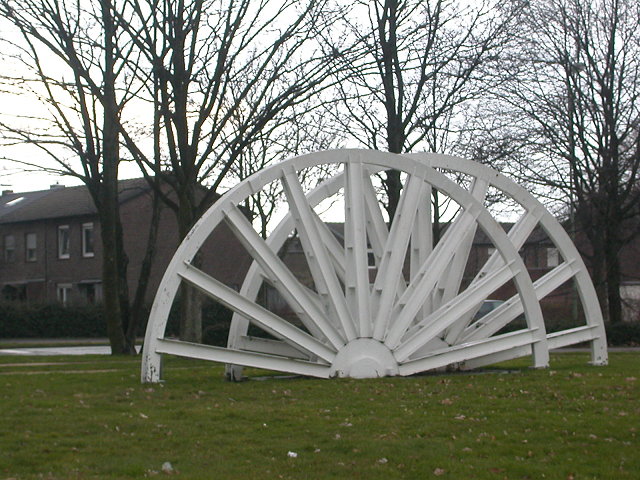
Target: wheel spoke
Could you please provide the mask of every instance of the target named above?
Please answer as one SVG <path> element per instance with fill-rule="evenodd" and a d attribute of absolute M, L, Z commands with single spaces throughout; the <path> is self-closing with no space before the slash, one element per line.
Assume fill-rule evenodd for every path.
<path fill-rule="evenodd" d="M 424 190 L 422 199 L 419 203 L 411 237 L 410 264 L 410 277 L 411 281 L 417 280 L 420 269 L 433 250 L 433 228 L 431 214 L 431 203 L 432 189 L 431 185 L 427 185 Z M 423 305 L 417 316 L 422 318 L 432 311 L 432 295 L 425 296 Z M 400 294 L 404 293 L 404 288 Z"/>
<path fill-rule="evenodd" d="M 509 281 L 513 278 L 512 265 L 506 265 L 500 269 L 484 278 L 474 286 L 469 288 L 423 320 L 415 327 L 416 333 L 410 336 L 398 346 L 401 338 L 397 335 L 389 335 L 385 344 L 390 348 L 395 350 L 395 354 L 398 361 L 403 361 L 450 325 L 462 314 L 466 313 L 477 302 Z"/>
<path fill-rule="evenodd" d="M 356 330 L 347 305 L 346 300 L 325 244 L 322 241 L 321 234 L 317 226 L 312 210 L 307 201 L 295 171 L 287 171 L 282 178 L 285 192 L 302 246 L 317 289 L 320 296 L 328 302 L 337 318 L 347 340 L 356 339 Z"/>
<path fill-rule="evenodd" d="M 474 224 L 478 211 L 465 210 L 457 218 L 444 235 L 422 266 L 416 278 L 408 287 L 398 302 L 402 308 L 394 318 L 394 322 L 389 331 L 388 335 L 395 339 L 401 338 L 407 330 L 424 303 L 424 298 L 430 295 L 449 263 L 451 256 L 458 248 L 469 228 Z"/>
<path fill-rule="evenodd" d="M 537 208 L 530 211 L 526 212 L 512 227 L 509 231 L 508 236 L 516 251 L 520 250 L 535 228 L 538 223 L 543 212 L 542 209 Z M 459 343 L 461 334 L 471 322 L 483 303 L 479 302 L 476 306 L 465 315 L 461 316 L 448 331 L 445 337 L 445 341 L 450 344 Z M 499 252 L 496 249 L 474 278 L 470 284 L 470 287 L 484 276 L 502 266 L 504 262 Z"/>
<path fill-rule="evenodd" d="M 386 244 L 387 244 L 389 233 L 388 228 L 383 218 L 373 185 L 371 184 L 370 174 L 365 176 L 363 185 L 367 219 L 367 231 L 368 237 L 375 260 L 376 268 L 380 267 Z M 404 291 L 406 287 L 406 283 L 402 274 L 398 279 L 397 291 L 396 296 L 401 295 Z M 426 183 L 422 188 L 427 189 L 430 188 Z"/>
<path fill-rule="evenodd" d="M 462 340 L 464 342 L 482 338 L 486 338 L 494 334 L 524 312 L 524 308 L 519 295 L 515 295 L 497 308 L 483 317 L 475 323 L 469 326 L 463 333 Z M 538 301 L 550 294 L 551 292 L 572 278 L 576 273 L 573 262 L 565 262 L 555 268 L 533 283 L 534 292 Z"/>
<path fill-rule="evenodd" d="M 497 352 L 503 352 L 522 347 L 529 347 L 529 353 L 531 350 L 530 345 L 536 341 L 536 333 L 534 329 L 516 332 L 512 332 L 495 337 L 452 347 L 440 351 L 436 351 L 431 354 L 421 358 L 408 361 L 400 364 L 399 369 L 401 375 L 410 375 L 428 370 L 434 369 L 480 357 Z M 504 359 L 514 358 L 511 355 Z"/>
<path fill-rule="evenodd" d="M 398 284 L 403 275 L 402 271 L 413 225 L 424 184 L 424 178 L 412 174 L 407 180 L 407 184 L 403 191 L 387 240 L 379 269 L 377 273 L 372 292 L 372 310 L 375 314 L 373 338 L 383 340 L 390 318 L 390 314 L 396 299 L 397 289 Z"/>
<path fill-rule="evenodd" d="M 335 356 L 335 352 L 315 338 L 292 325 L 288 322 L 252 301 L 242 296 L 234 290 L 189 264 L 185 263 L 183 269 L 177 273 L 181 278 L 227 307 L 239 313 L 269 333 L 291 344 L 304 351 L 317 356 L 330 363 Z"/>
<path fill-rule="evenodd" d="M 460 289 L 464 273 L 477 229 L 477 224 L 473 224 L 465 234 L 465 236 L 460 245 L 453 255 L 446 274 L 441 277 L 436 288 L 437 295 L 433 307 L 435 309 L 448 302 L 458 294 Z M 475 178 L 471 187 L 471 193 L 474 198 L 480 202 L 483 202 L 489 186 L 488 182 L 482 179 Z"/>
<path fill-rule="evenodd" d="M 230 364 L 237 364 L 251 367 L 267 369 L 323 378 L 329 378 L 330 368 L 325 365 L 263 354 L 211 346 L 164 339 L 159 339 L 156 349 L 156 353 L 170 354 L 192 358 L 196 358 Z"/>
<path fill-rule="evenodd" d="M 351 309 L 352 316 L 356 320 L 358 328 L 358 337 L 371 337 L 371 322 L 369 306 L 370 291 L 369 284 L 367 249 L 366 221 L 365 206 L 363 198 L 363 171 L 362 164 L 358 162 L 348 162 L 345 166 L 346 177 L 345 186 L 345 245 L 346 267 L 345 290 L 347 301 Z"/>
<path fill-rule="evenodd" d="M 274 286 L 287 302 L 298 314 L 302 322 L 313 335 L 319 338 L 326 338 L 333 347 L 338 349 L 346 343 L 335 329 L 304 287 L 276 254 L 257 233 L 243 214 L 235 205 L 231 205 L 226 212 L 227 223 L 243 245 L 261 267 L 272 285 Z"/>

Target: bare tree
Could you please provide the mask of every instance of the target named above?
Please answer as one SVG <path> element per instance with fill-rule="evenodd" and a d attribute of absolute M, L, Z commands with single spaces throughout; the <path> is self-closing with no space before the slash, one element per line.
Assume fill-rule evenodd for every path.
<path fill-rule="evenodd" d="M 143 83 L 157 85 L 156 108 L 161 121 L 165 160 L 163 166 L 146 158 L 125 130 L 121 132 L 149 178 L 159 175 L 170 187 L 169 191 L 158 191 L 164 201 L 177 215 L 180 237 L 185 237 L 193 223 L 216 198 L 242 154 L 252 143 L 260 141 L 281 124 L 283 112 L 304 103 L 324 87 L 331 63 L 312 43 L 322 15 L 327 15 L 323 0 L 252 1 L 246 0 L 224 2 L 219 0 L 196 1 L 142 0 L 124 0 L 125 6 L 120 10 L 119 21 L 150 67 L 139 71 Z M 181 338 L 198 342 L 201 334 L 198 300 L 192 289 L 182 290 L 182 313 Z"/>
<path fill-rule="evenodd" d="M 230 181 L 236 183 L 265 168 L 271 164 L 284 159 L 320 150 L 325 150 L 336 147 L 336 138 L 325 125 L 329 120 L 315 107 L 319 104 L 315 102 L 312 106 L 304 105 L 298 114 L 294 111 L 283 112 L 283 117 L 279 127 L 271 130 L 268 134 L 259 136 L 241 152 L 231 172 Z M 253 217 L 253 221 L 262 237 L 266 239 L 272 227 L 272 221 L 285 201 L 284 191 L 280 182 L 274 182 L 248 198 L 245 207 Z M 312 188 L 336 172 L 328 165 L 320 165 L 299 173 L 301 184 L 306 188 Z M 245 120 L 239 119 L 240 127 Z"/>
<path fill-rule="evenodd" d="M 588 255 L 597 290 L 609 322 L 621 321 L 620 276 L 620 249 L 638 235 L 640 224 L 640 196 L 638 169 L 640 165 L 640 13 L 636 2 L 624 0 L 600 0 L 589 2 L 574 0 L 543 0 L 530 3 L 525 12 L 518 47 L 505 62 L 505 73 L 509 79 L 493 113 L 498 122 L 497 128 L 486 132 L 488 142 L 503 146 L 508 158 L 515 160 L 510 166 L 513 172 L 548 196 L 564 196 L 578 238 L 586 238 L 590 246 L 584 253 Z"/>
<path fill-rule="evenodd" d="M 475 6 L 459 7 L 456 3 L 443 0 L 427 1 L 376 0 L 372 2 L 357 2 L 344 24 L 349 35 L 327 41 L 336 55 L 344 61 L 343 81 L 339 83 L 338 95 L 347 113 L 336 117 L 351 138 L 368 147 L 401 153 L 421 148 L 443 152 L 449 145 L 456 117 L 467 102 L 480 96 L 490 84 L 482 74 L 485 63 L 493 61 L 509 40 L 509 27 L 520 5 L 514 1 L 499 6 L 487 1 Z M 388 171 L 382 181 L 388 198 L 387 212 L 392 219 L 402 190 L 398 171 Z"/>
<path fill-rule="evenodd" d="M 115 6 L 111 0 L 97 2 L 79 1 L 1 0 L 0 16 L 17 30 L 20 39 L 3 41 L 6 50 L 23 72 L 7 79 L 14 93 L 31 93 L 42 102 L 34 116 L 19 114 L 3 118 L 0 124 L 4 144 L 27 144 L 38 148 L 47 160 L 16 158 L 11 160 L 27 169 L 41 169 L 77 178 L 87 187 L 98 212 L 103 249 L 103 299 L 108 333 L 113 353 L 135 353 L 134 344 L 139 318 L 129 319 L 129 304 L 126 272 L 128 260 L 124 251 L 118 199 L 118 175 L 120 163 L 120 127 L 123 108 L 133 97 L 132 85 L 126 77 L 131 49 L 119 32 L 113 14 Z"/>

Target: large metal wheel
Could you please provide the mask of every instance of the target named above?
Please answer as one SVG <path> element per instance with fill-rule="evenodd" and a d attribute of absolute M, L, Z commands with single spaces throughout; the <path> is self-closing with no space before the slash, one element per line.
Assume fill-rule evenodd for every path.
<path fill-rule="evenodd" d="M 600 309 L 587 270 L 572 242 L 557 221 L 532 195 L 496 171 L 465 159 L 433 154 L 399 155 L 367 150 L 336 150 L 305 155 L 276 164 L 245 180 L 226 194 L 201 218 L 178 249 L 163 278 L 151 312 L 143 350 L 142 381 L 155 383 L 161 379 L 161 357 L 165 353 L 226 363 L 229 378 L 239 379 L 243 365 L 324 378 L 337 376 L 361 378 L 412 374 L 449 366 L 471 368 L 531 354 L 535 368 L 548 366 L 549 349 L 589 341 L 593 364 L 607 364 L 606 341 Z M 171 306 L 183 281 L 234 311 L 227 348 L 188 343 L 166 338 L 164 334 Z M 225 222 L 254 260 L 238 292 L 193 265 L 194 256 L 216 227 Z M 273 182 L 281 182 L 289 211 L 265 241 L 261 238 L 238 206 Z M 583 324 L 547 334 L 539 301 L 568 282 L 572 283 L 583 312 Z M 559 254 L 560 263 L 533 282 L 518 251 L 536 228 L 542 229 Z M 400 203 L 390 227 L 384 216 L 374 175 L 389 168 L 401 171 L 404 182 Z M 301 246 L 313 282 L 305 286 L 278 254 L 294 231 Z M 488 209 L 487 192 L 502 194 L 521 209 L 519 218 L 507 233 Z M 344 204 L 344 234 L 340 241 L 316 213 L 318 204 L 339 196 Z M 491 253 L 472 280 L 462 281 L 478 228 L 491 241 Z M 440 241 L 434 242 L 432 232 L 431 195 L 433 188 L 450 200 L 449 220 Z M 337 166 L 339 173 L 309 192 L 302 188 L 298 173 L 325 163 Z M 275 289 L 296 317 L 293 322 L 267 309 L 256 300 L 264 283 Z M 498 308 L 479 318 L 477 313 L 484 301 L 509 284 L 515 294 Z M 268 339 L 247 335 L 251 323 L 270 335 Z M 505 328 L 524 318 L 524 323 L 512 332 Z"/>

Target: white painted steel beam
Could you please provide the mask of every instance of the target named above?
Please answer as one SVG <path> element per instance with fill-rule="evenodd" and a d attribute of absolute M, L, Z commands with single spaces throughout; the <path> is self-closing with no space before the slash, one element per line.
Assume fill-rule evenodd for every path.
<path fill-rule="evenodd" d="M 459 316 L 463 314 L 477 302 L 479 298 L 485 297 L 510 280 L 513 276 L 511 265 L 507 265 L 489 275 L 472 287 L 467 289 L 457 297 L 450 301 L 421 322 L 415 327 L 416 333 L 402 342 L 399 342 L 404 332 L 399 330 L 390 332 L 385 343 L 390 349 L 394 350 L 397 360 L 401 362 L 407 359 L 416 351 L 455 321 Z"/>
<path fill-rule="evenodd" d="M 335 375 L 359 378 L 383 375 L 408 375 L 446 366 L 468 368 L 531 354 L 536 368 L 548 365 L 549 349 L 588 341 L 593 364 L 604 365 L 607 361 L 604 326 L 595 291 L 579 254 L 557 221 L 524 189 L 483 165 L 450 156 L 431 154 L 402 155 L 362 150 L 336 150 L 300 156 L 271 166 L 237 185 L 203 215 L 176 252 L 161 283 L 151 313 L 144 344 L 141 378 L 147 382 L 161 381 L 161 356 L 168 353 L 232 364 L 227 370 L 232 378 L 240 378 L 242 365 L 326 378 Z M 185 281 L 234 311 L 227 348 L 191 344 L 164 339 L 164 332 L 172 304 L 181 283 Z M 253 260 L 239 293 L 191 265 L 191 261 L 215 228 L 226 221 Z M 265 242 L 236 207 L 274 181 L 282 183 L 289 211 Z M 585 325 L 547 335 L 539 301 L 569 280 L 574 283 L 587 320 Z M 536 227 L 543 229 L 565 262 L 533 283 L 518 253 Z M 399 170 L 407 178 L 390 232 L 370 176 L 388 169 Z M 525 213 L 506 235 L 482 201 L 489 186 L 518 202 Z M 314 282 L 315 292 L 302 285 L 278 254 L 287 238 L 296 229 Z M 433 188 L 448 197 L 462 209 L 438 243 L 433 245 L 430 199 Z M 471 243 L 477 229 L 483 230 L 496 250 L 467 288 L 461 291 L 462 277 L 471 249 Z M 344 246 L 314 212 L 314 206 L 344 191 L 345 221 Z M 256 298 L 264 281 L 274 286 L 299 317 L 309 333 L 260 306 Z M 344 170 L 305 195 L 297 173 L 321 165 L 333 165 Z M 491 313 L 472 324 L 473 317 L 486 298 L 507 282 L 512 282 L 518 293 Z M 500 336 L 496 333 L 520 315 L 524 315 L 528 328 Z M 247 337 L 250 321 L 279 340 Z M 369 284 L 368 245 L 374 253 L 377 274 L 372 289 Z M 454 182 L 452 178 L 474 179 L 470 190 Z M 438 168 L 454 174 L 447 177 Z"/>
<path fill-rule="evenodd" d="M 414 221 L 424 184 L 424 179 L 416 175 L 409 175 L 406 184 L 400 199 L 385 247 L 373 287 L 371 300 L 372 312 L 375 312 L 373 328 L 373 338 L 377 340 L 383 340 L 387 329 L 393 304 L 396 298 L 397 286 L 403 274 L 403 267 L 409 243 L 412 225 Z"/>
<path fill-rule="evenodd" d="M 346 300 L 325 244 L 321 240 L 321 236 L 316 224 L 315 216 L 306 199 L 295 170 L 290 169 L 284 172 L 283 181 L 284 190 L 289 203 L 299 237 L 302 244 L 317 288 L 321 296 L 325 298 L 331 306 L 347 339 L 351 340 L 357 337 L 354 322 L 349 311 Z"/>
<path fill-rule="evenodd" d="M 309 355 L 305 355 L 297 349 L 282 341 L 252 336 L 241 336 L 238 342 L 238 350 L 248 351 L 252 352 L 291 358 L 310 361 Z"/>
<path fill-rule="evenodd" d="M 165 339 L 158 339 L 157 343 L 156 352 L 162 354 L 167 354 L 231 364 L 239 364 L 244 366 L 291 373 L 328 379 L 330 371 L 328 366 L 299 360 L 225 348 Z"/>
<path fill-rule="evenodd" d="M 346 260 L 346 280 L 345 284 L 346 298 L 351 310 L 352 317 L 356 320 L 359 338 L 371 336 L 371 319 L 369 307 L 370 294 L 367 249 L 366 215 L 363 194 L 363 169 L 361 163 L 352 161 L 345 165 L 346 180 L 345 185 L 345 243 L 344 247 Z"/>
<path fill-rule="evenodd" d="M 533 207 L 531 211 L 527 211 L 513 226 L 509 231 L 508 236 L 516 251 L 520 250 L 539 222 L 544 210 L 538 207 Z M 463 316 L 450 328 L 445 337 L 445 341 L 450 344 L 455 344 L 462 341 L 462 335 L 465 328 L 469 325 L 483 303 L 480 302 L 467 314 Z M 505 263 L 496 249 L 469 285 L 472 285 L 485 275 L 498 268 Z"/>
<path fill-rule="evenodd" d="M 491 336 L 524 312 L 524 309 L 520 298 L 516 295 L 500 306 L 480 319 L 469 327 L 463 336 L 463 341 L 470 341 Z M 540 300 L 572 278 L 575 273 L 571 263 L 565 262 L 552 270 L 536 281 L 533 285 L 536 298 Z"/>
<path fill-rule="evenodd" d="M 451 256 L 457 249 L 464 237 L 464 233 L 475 222 L 475 215 L 473 211 L 464 211 L 450 227 L 424 263 L 416 277 L 407 288 L 398 302 L 402 307 L 401 311 L 393 313 L 394 321 L 390 328 L 391 333 L 394 339 L 400 337 L 410 326 L 416 315 L 424 304 L 424 298 L 431 293 L 448 264 Z M 391 317 L 391 310 L 387 315 Z"/>
<path fill-rule="evenodd" d="M 238 312 L 269 333 L 279 338 L 284 339 L 297 347 L 330 363 L 335 356 L 335 350 L 331 349 L 312 336 L 300 330 L 263 307 L 242 296 L 235 291 L 191 265 L 185 264 L 184 269 L 178 273 L 180 277 L 209 296 L 231 309 Z"/>
<path fill-rule="evenodd" d="M 310 297 L 306 289 L 296 278 L 277 255 L 268 246 L 237 207 L 230 205 L 226 213 L 227 223 L 243 245 L 267 275 L 273 285 L 294 310 L 300 312 L 300 318 L 308 329 L 317 336 L 325 338 L 337 350 L 345 344 L 345 340 L 336 330 L 316 303 Z"/>
<path fill-rule="evenodd" d="M 425 371 L 436 369 L 449 365 L 468 361 L 477 357 L 481 357 L 490 353 L 509 350 L 517 347 L 534 344 L 535 340 L 535 330 L 524 330 L 526 331 L 514 332 L 482 340 L 454 346 L 444 350 L 435 351 L 430 355 L 417 359 L 408 361 L 400 364 L 399 369 L 400 375 L 410 375 Z"/>

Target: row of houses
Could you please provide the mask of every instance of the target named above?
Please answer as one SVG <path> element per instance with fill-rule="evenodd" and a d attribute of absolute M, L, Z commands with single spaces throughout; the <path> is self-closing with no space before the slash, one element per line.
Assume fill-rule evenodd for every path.
<path fill-rule="evenodd" d="M 20 193 L 4 190 L 0 198 L 0 239 L 3 243 L 0 261 L 0 298 L 4 300 L 38 303 L 54 302 L 82 304 L 100 302 L 102 295 L 100 226 L 96 209 L 86 188 L 53 185 L 48 190 Z M 144 178 L 120 181 L 120 206 L 125 248 L 129 258 L 129 286 L 133 290 L 137 284 L 140 273 L 141 262 L 147 248 L 147 239 L 151 216 L 151 190 Z M 251 260 L 227 228 L 219 228 L 202 248 L 200 262 L 204 270 L 233 288 L 240 286 Z M 178 245 L 177 227 L 173 213 L 165 209 L 161 215 L 156 255 L 149 283 L 149 302 L 153 297 L 164 271 Z M 557 250 L 541 230 L 533 233 L 523 247 L 521 253 L 532 278 L 537 279 L 561 261 Z M 640 249 L 638 244 L 631 244 L 623 253 L 623 294 L 631 306 L 640 295 Z M 312 284 L 299 242 L 292 236 L 279 254 L 304 284 Z M 466 281 L 470 280 L 492 252 L 493 244 L 478 230 L 473 243 L 465 274 Z M 570 288 L 563 288 L 545 302 L 553 308 L 569 309 L 573 301 Z M 265 301 L 277 309 L 282 301 L 273 292 L 265 292 Z M 494 294 L 495 299 L 504 299 L 513 294 L 513 288 L 508 285 Z M 330 227 L 340 241 L 342 235 L 342 225 L 332 223 Z M 627 316 L 636 317 L 636 312 L 628 309 Z M 504 224 L 505 231 L 511 224 Z"/>
<path fill-rule="evenodd" d="M 87 189 L 83 186 L 71 187 L 52 185 L 48 190 L 20 193 L 4 190 L 0 198 L 0 240 L 2 244 L 2 254 L 0 260 L 0 299 L 35 303 L 60 302 L 64 304 L 83 304 L 100 302 L 102 298 L 102 249 L 99 216 Z M 124 247 L 128 257 L 128 282 L 132 299 L 139 278 L 143 259 L 148 245 L 148 236 L 152 213 L 152 190 L 145 179 L 131 179 L 119 181 L 119 195 Z M 214 233 L 206 245 L 207 255 L 202 256 L 204 265 L 219 257 L 224 261 L 216 261 L 217 274 L 229 285 L 240 284 L 248 266 L 249 259 L 228 230 Z M 161 212 L 155 257 L 149 281 L 149 301 L 152 300 L 163 274 L 179 243 L 178 230 L 175 215 L 165 207 Z"/>

